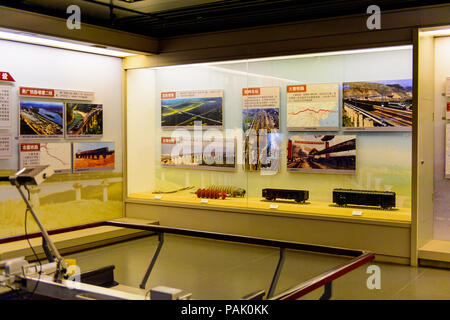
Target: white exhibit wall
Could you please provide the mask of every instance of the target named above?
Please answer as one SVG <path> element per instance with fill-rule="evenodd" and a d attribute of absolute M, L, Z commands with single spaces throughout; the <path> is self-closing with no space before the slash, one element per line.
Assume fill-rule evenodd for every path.
<path fill-rule="evenodd" d="M 116 153 L 115 158 L 115 172 L 122 172 L 122 79 L 121 58 L 110 57 L 22 43 L 0 40 L 0 71 L 8 71 L 16 81 L 12 86 L 12 130 L 0 130 L 0 132 L 10 132 L 13 136 L 13 158 L 6 160 L 0 160 L 0 170 L 14 170 L 18 168 L 18 138 L 19 120 L 18 107 L 19 103 L 18 90 L 19 86 L 56 89 L 66 89 L 84 91 L 93 91 L 96 99 L 91 103 L 103 104 L 103 137 L 99 139 L 84 139 L 88 141 L 111 141 L 115 142 Z M 52 139 L 52 141 L 66 141 L 69 139 Z M 30 141 L 42 141 L 46 139 L 34 139 Z"/>
<path fill-rule="evenodd" d="M 32 189 L 32 202 L 46 228 L 51 229 L 123 217 L 122 186 L 122 59 L 106 56 L 2 40 L 0 40 L 0 71 L 10 72 L 16 82 L 9 85 L 12 89 L 12 125 L 10 129 L 1 129 L 0 133 L 10 133 L 13 138 L 12 158 L 0 161 L 0 171 L 10 174 L 19 168 L 18 144 L 22 142 L 115 142 L 115 170 L 61 174 L 55 175 L 37 188 Z M 19 100 L 18 91 L 19 87 L 59 89 L 95 92 L 95 98 L 91 103 L 103 105 L 103 136 L 77 139 L 47 139 L 43 138 L 19 139 Z M 8 184 L 3 182 L 0 186 L 0 237 L 24 233 L 24 216 L 25 208 L 17 191 Z M 28 232 L 37 231 L 36 226 L 29 216 Z"/>
<path fill-rule="evenodd" d="M 435 78 L 434 85 L 435 89 L 434 100 L 435 109 L 434 110 L 434 224 L 434 238 L 440 240 L 450 240 L 450 179 L 445 179 L 445 159 L 446 155 L 445 124 L 450 122 L 446 119 L 446 103 L 450 102 L 450 98 L 445 96 L 446 86 L 446 80 L 450 75 L 450 37 L 439 37 L 435 38 L 434 62 L 435 66 Z"/>

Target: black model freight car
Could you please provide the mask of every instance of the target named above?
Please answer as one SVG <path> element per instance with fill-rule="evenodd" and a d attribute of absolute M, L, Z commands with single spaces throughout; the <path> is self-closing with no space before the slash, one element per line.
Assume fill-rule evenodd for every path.
<path fill-rule="evenodd" d="M 333 202 L 340 206 L 349 205 L 349 204 L 356 205 L 379 206 L 383 209 L 390 209 L 395 207 L 395 201 L 396 196 L 395 192 L 385 191 L 354 190 L 352 189 L 333 189 Z"/>
<path fill-rule="evenodd" d="M 300 203 L 300 202 L 305 203 L 305 201 L 309 199 L 309 191 L 305 190 L 297 190 L 279 189 L 275 189 L 267 188 L 262 190 L 262 196 L 268 200 L 270 201 L 274 201 L 278 198 L 285 199 L 292 199 Z"/>

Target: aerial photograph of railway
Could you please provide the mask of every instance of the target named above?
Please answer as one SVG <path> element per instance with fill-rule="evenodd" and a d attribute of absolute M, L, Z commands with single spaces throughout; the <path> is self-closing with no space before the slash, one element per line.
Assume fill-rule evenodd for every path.
<path fill-rule="evenodd" d="M 195 122 L 201 122 L 201 125 L 211 127 L 222 128 L 223 124 L 223 97 L 199 97 L 197 98 L 187 98 L 165 99 L 161 99 L 161 125 L 163 129 L 166 128 L 171 129 L 183 127 L 193 127 Z"/>
<path fill-rule="evenodd" d="M 92 104 L 70 103 L 66 103 L 66 128 L 67 135 L 72 137 L 79 136 L 102 136 L 103 132 L 103 106 L 100 104 Z"/>
<path fill-rule="evenodd" d="M 344 130 L 354 130 L 360 128 L 367 130 L 411 130 L 412 122 L 412 79 L 405 80 L 396 80 L 365 82 L 348 82 L 343 84 L 343 126 Z"/>
<path fill-rule="evenodd" d="M 249 108 L 244 110 L 245 149 L 245 166 L 248 171 L 258 171 L 262 169 L 267 169 L 273 171 L 278 171 L 278 154 L 274 155 L 279 149 L 279 108 L 267 108 L 255 109 Z M 264 141 L 260 139 L 264 137 L 264 133 L 266 135 Z"/>
<path fill-rule="evenodd" d="M 115 161 L 115 149 L 114 142 L 78 142 L 73 144 L 73 167 L 75 172 L 83 171 L 87 171 L 108 170 L 114 169 Z"/>
<path fill-rule="evenodd" d="M 63 116 L 64 104 L 61 102 L 52 102 L 28 100 L 20 100 L 20 137 L 34 137 L 38 136 L 55 137 L 63 137 Z"/>
<path fill-rule="evenodd" d="M 356 169 L 356 135 L 305 135 L 303 136 L 291 136 L 288 141 L 287 152 L 287 171 L 320 172 L 354 173 Z"/>

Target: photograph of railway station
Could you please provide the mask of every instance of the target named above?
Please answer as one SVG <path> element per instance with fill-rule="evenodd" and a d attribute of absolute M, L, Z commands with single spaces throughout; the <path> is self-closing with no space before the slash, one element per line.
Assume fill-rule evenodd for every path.
<path fill-rule="evenodd" d="M 61 102 L 53 102 L 30 100 L 20 100 L 20 137 L 35 137 L 39 136 L 54 137 L 63 137 L 63 116 L 64 104 Z"/>
<path fill-rule="evenodd" d="M 103 106 L 100 104 L 92 104 L 70 103 L 66 103 L 66 128 L 67 135 L 72 137 L 83 136 L 102 136 L 103 132 Z"/>
<path fill-rule="evenodd" d="M 165 128 L 170 129 L 174 128 L 193 127 L 197 121 L 203 126 L 222 128 L 223 124 L 223 97 L 197 97 L 194 98 L 161 99 L 161 125 L 163 129 Z"/>
<path fill-rule="evenodd" d="M 342 114 L 343 120 L 343 130 L 353 130 L 360 128 L 366 130 L 381 130 L 385 131 L 406 130 L 411 130 L 412 122 L 412 79 L 405 80 L 395 80 L 368 82 L 348 82 L 343 84 L 343 110 Z"/>
<path fill-rule="evenodd" d="M 245 151 L 245 168 L 249 171 L 259 171 L 263 169 L 273 171 L 278 171 L 278 157 L 270 156 L 274 154 L 279 146 L 279 141 L 276 139 L 279 138 L 279 108 L 267 108 L 253 109 L 249 108 L 244 110 Z"/>
<path fill-rule="evenodd" d="M 287 152 L 287 171 L 319 172 L 355 173 L 356 168 L 356 135 L 305 135 L 303 136 L 291 136 L 288 141 Z"/>
<path fill-rule="evenodd" d="M 115 161 L 115 149 L 114 142 L 78 142 L 73 144 L 73 168 L 74 172 L 87 171 L 109 170 L 114 169 Z"/>

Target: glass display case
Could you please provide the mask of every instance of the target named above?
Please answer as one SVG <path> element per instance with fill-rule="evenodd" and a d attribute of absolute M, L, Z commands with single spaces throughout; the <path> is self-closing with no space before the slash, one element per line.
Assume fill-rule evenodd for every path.
<path fill-rule="evenodd" d="M 409 222 L 411 218 L 412 96 L 412 46 L 392 47 L 247 60 L 127 70 L 127 198 L 157 202 L 228 208 L 238 211 L 242 209 L 272 212 L 311 214 Z"/>

